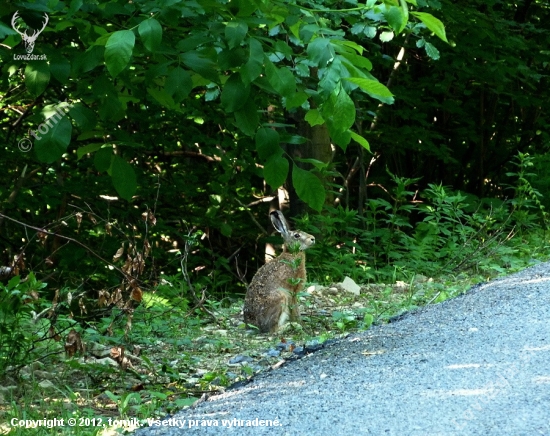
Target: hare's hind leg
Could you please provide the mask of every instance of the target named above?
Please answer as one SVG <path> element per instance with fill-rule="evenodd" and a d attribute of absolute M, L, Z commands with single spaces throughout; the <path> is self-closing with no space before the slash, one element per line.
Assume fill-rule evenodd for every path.
<path fill-rule="evenodd" d="M 279 330 L 290 318 L 289 299 L 286 292 L 279 292 L 264 306 L 265 308 L 262 314 L 259 318 L 260 323 L 259 327 L 262 332 L 268 332 L 273 333 Z"/>

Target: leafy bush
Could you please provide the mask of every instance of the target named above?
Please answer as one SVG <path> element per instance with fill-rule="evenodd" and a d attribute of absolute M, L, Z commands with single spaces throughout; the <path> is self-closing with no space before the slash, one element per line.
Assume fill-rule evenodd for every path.
<path fill-rule="evenodd" d="M 320 281 L 340 281 L 346 274 L 358 282 L 408 280 L 416 274 L 432 276 L 470 270 L 477 273 L 499 273 L 506 267 L 517 265 L 517 256 L 529 258 L 526 240 L 514 237 L 547 221 L 547 214 L 540 200 L 541 195 L 528 180 L 535 175 L 526 171 L 533 166 L 533 159 L 528 155 L 519 153 L 512 163 L 518 170 L 507 174 L 514 179 L 515 185 L 508 185 L 515 196 L 505 201 L 494 199 L 480 199 L 473 195 L 453 190 L 440 184 L 431 184 L 419 194 L 411 187 L 419 180 L 399 177 L 390 173 L 394 186 L 387 190 L 387 196 L 368 200 L 365 216 L 361 217 L 358 212 L 338 207 L 326 207 L 323 215 L 311 216 L 300 221 L 300 225 L 318 236 L 318 244 L 308 251 L 310 270 L 314 279 Z"/>

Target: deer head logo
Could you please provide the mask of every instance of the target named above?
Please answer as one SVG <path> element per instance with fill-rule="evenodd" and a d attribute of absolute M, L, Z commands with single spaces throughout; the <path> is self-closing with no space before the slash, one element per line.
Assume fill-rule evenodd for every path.
<path fill-rule="evenodd" d="M 44 12 L 44 23 L 41 29 L 37 31 L 38 30 L 33 30 L 32 35 L 27 35 L 27 29 L 23 32 L 17 29 L 16 24 L 16 20 L 19 16 L 17 10 L 12 18 L 11 23 L 14 30 L 21 35 L 23 41 L 25 45 L 26 50 L 29 55 L 34 50 L 35 42 L 39 35 L 44 29 L 48 23 L 49 19 L 48 15 Z"/>

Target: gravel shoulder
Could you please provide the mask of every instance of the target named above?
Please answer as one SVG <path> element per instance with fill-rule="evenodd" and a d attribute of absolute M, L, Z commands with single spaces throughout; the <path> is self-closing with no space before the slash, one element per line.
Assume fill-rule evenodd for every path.
<path fill-rule="evenodd" d="M 352 434 L 419 435 L 550 435 L 550 263 L 544 263 L 502 279 L 479 285 L 460 297 L 410 313 L 393 323 L 376 327 L 326 347 L 320 351 L 274 371 L 257 376 L 247 385 L 213 397 L 150 427 L 137 430 L 136 436 L 188 434 L 207 434 L 348 435 Z"/>

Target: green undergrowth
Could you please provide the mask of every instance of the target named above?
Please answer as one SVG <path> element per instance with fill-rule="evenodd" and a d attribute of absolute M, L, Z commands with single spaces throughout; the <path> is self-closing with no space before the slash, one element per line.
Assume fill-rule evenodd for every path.
<path fill-rule="evenodd" d="M 494 279 L 548 259 L 550 252 L 547 230 L 547 215 L 539 193 L 530 183 L 532 161 L 528 155 L 519 155 L 515 163 L 516 172 L 510 172 L 510 200 L 482 199 L 433 184 L 420 193 L 411 188 L 418 180 L 392 176 L 394 185 L 387 195 L 369 200 L 364 214 L 338 207 L 326 209 L 325 214 L 306 217 L 298 224 L 300 228 L 318 236 L 316 245 L 308 251 L 308 282 L 300 296 L 302 323 L 289 326 L 277 335 L 261 335 L 246 329 L 242 321 L 243 294 L 218 291 L 215 286 L 192 285 L 183 260 L 181 274 L 162 277 L 154 292 L 134 293 L 141 303 L 135 307 L 116 305 L 101 309 L 98 316 L 84 320 L 77 318 L 79 303 L 75 306 L 76 289 L 63 288 L 56 290 L 54 299 L 44 297 L 47 285 L 30 274 L 24 279 L 16 276 L 0 286 L 0 370 L 3 375 L 0 391 L 0 433 L 13 435 L 42 434 L 110 435 L 133 429 L 152 419 L 160 419 L 194 403 L 205 394 L 220 392 L 235 383 L 247 381 L 258 372 L 276 368 L 297 358 L 296 348 L 313 346 L 382 324 L 403 313 L 430 304 L 437 304 L 464 292 L 475 283 Z M 347 276 L 361 286 L 359 295 L 344 292 L 340 284 Z M 15 425 L 26 421 L 43 424 L 35 430 Z M 231 280 L 227 278 L 220 281 L 225 290 Z"/>
<path fill-rule="evenodd" d="M 159 295 L 147 296 L 134 313 L 132 330 L 125 336 L 125 319 L 120 317 L 110 337 L 98 335 L 112 320 L 101 320 L 94 328 L 82 331 L 82 336 L 90 349 L 94 342 L 106 347 L 124 347 L 128 354 L 135 355 L 131 367 L 126 369 L 101 363 L 89 355 L 84 359 L 78 355 L 69 358 L 63 352 L 61 343 L 42 344 L 25 357 L 36 361 L 5 377 L 4 385 L 16 387 L 10 391 L 4 391 L 0 412 L 0 431 L 11 435 L 44 434 L 111 435 L 136 428 L 132 418 L 137 418 L 140 425 L 146 425 L 148 419 L 159 419 L 195 402 L 204 394 L 220 392 L 234 383 L 246 381 L 259 371 L 265 371 L 296 358 L 291 348 L 272 358 L 265 354 L 282 342 L 298 347 L 344 337 L 350 333 L 368 330 L 374 324 L 382 324 L 407 311 L 429 304 L 435 304 L 463 293 L 473 284 L 491 277 L 461 273 L 434 278 L 421 275 L 411 276 L 411 280 L 382 284 L 373 283 L 362 286 L 359 296 L 342 292 L 337 287 L 310 285 L 300 296 L 302 325 L 290 326 L 278 335 L 260 335 L 245 329 L 242 320 L 242 300 L 205 301 L 202 309 L 183 301 L 176 305 Z M 11 420 L 49 420 L 64 418 L 64 427 L 29 429 L 10 426 Z M 250 359 L 241 364 L 230 364 L 239 355 Z M 76 428 L 65 425 L 71 418 L 82 424 Z M 23 340 L 32 341 L 37 337 L 28 336 Z M 122 419 L 133 425 L 124 427 Z M 515 264 L 515 270 L 520 268 L 519 259 Z"/>

